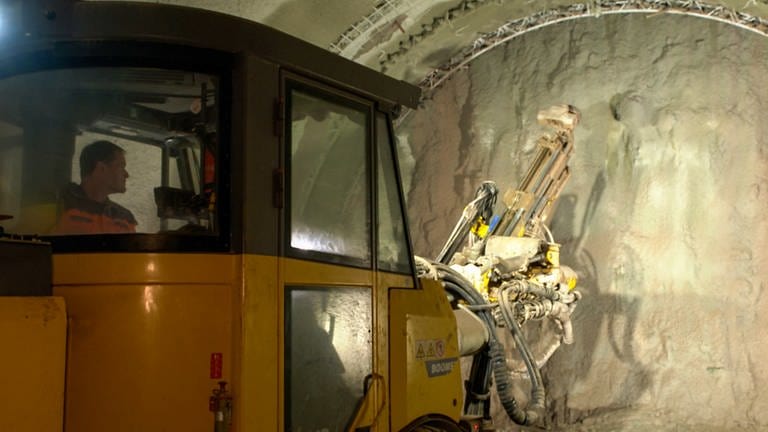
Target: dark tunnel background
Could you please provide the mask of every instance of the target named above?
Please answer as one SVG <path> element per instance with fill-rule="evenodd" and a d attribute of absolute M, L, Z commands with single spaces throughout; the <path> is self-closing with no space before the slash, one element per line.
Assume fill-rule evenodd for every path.
<path fill-rule="evenodd" d="M 560 199 L 550 228 L 563 247 L 560 259 L 580 273 L 579 289 L 585 295 L 574 313 L 575 344 L 561 347 L 544 368 L 550 410 L 549 427 L 591 430 L 761 430 L 768 422 L 768 395 L 762 390 L 768 382 L 768 349 L 765 248 L 768 145 L 768 38 L 721 22 L 686 16 L 625 14 L 573 20 L 528 32 L 476 59 L 439 88 L 421 110 L 409 114 L 397 130 L 415 254 L 434 258 L 462 210 L 483 180 L 495 180 L 502 191 L 516 187 L 525 172 L 535 149 L 535 139 L 546 130 L 535 123 L 538 110 L 566 102 L 580 109 L 583 121 L 576 129 L 575 155 L 571 161 L 572 176 Z M 520 378 L 521 396 L 527 392 L 526 379 Z"/>

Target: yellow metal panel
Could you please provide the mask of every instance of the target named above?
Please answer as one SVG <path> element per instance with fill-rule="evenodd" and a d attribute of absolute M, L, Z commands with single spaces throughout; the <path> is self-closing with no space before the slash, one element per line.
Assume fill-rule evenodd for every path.
<path fill-rule="evenodd" d="M 232 284 L 239 273 L 238 265 L 240 256 L 220 254 L 187 253 L 183 254 L 140 254 L 136 253 L 114 254 L 77 254 L 55 255 L 53 261 L 53 280 L 56 285 L 123 284 L 168 283 L 172 284 L 184 281 L 203 284 Z"/>
<path fill-rule="evenodd" d="M 67 426 L 70 431 L 125 430 L 210 431 L 213 417 L 207 410 L 207 398 L 217 381 L 208 378 L 210 353 L 224 353 L 224 379 L 230 381 L 234 397 L 234 428 L 240 432 L 282 431 L 284 411 L 284 285 L 371 286 L 375 275 L 369 270 L 264 256 L 154 254 L 84 255 L 54 257 L 55 292 L 66 297 L 71 311 L 69 384 L 67 400 Z M 382 273 L 377 275 L 373 303 L 374 336 L 373 370 L 377 377 L 359 424 L 373 423 L 373 430 L 390 431 L 390 405 L 392 409 L 392 430 L 397 430 L 421 414 L 437 413 L 458 418 L 461 391 L 458 367 L 446 374 L 429 377 L 426 358 L 416 358 L 416 347 L 421 341 L 445 341 L 445 352 L 434 360 L 457 357 L 454 320 L 440 286 L 393 291 L 394 317 L 390 324 L 389 287 L 409 287 L 413 281 L 407 276 Z M 389 331 L 395 332 L 395 346 L 389 347 Z"/>
<path fill-rule="evenodd" d="M 373 369 L 370 389 L 361 403 L 353 421 L 348 427 L 348 431 L 353 431 L 360 427 L 370 426 L 374 431 L 389 431 L 389 425 L 389 326 L 388 322 L 389 308 L 389 287 L 396 287 L 400 288 L 412 286 L 414 280 L 410 277 L 391 273 L 378 272 L 376 276 L 376 282 L 373 295 L 373 327 L 374 332 L 373 339 Z"/>
<path fill-rule="evenodd" d="M 29 432 L 53 432 L 62 430 L 63 420 L 66 323 L 65 301 L 59 297 L 0 297 L 0 339 L 2 343 L 2 354 L 0 358 L 0 387 L 4 394 L 0 406 L 0 431 Z"/>
<path fill-rule="evenodd" d="M 442 414 L 458 422 L 460 414 L 462 397 L 461 376 L 455 318 L 446 299 L 441 285 L 436 281 L 422 280 L 422 289 L 392 290 L 390 294 L 390 351 L 391 389 L 390 393 L 391 415 L 391 430 L 399 430 L 417 418 L 429 414 Z"/>
<path fill-rule="evenodd" d="M 386 272 L 378 272 L 377 277 L 378 285 L 384 287 L 382 293 L 388 296 L 388 288 L 414 288 L 414 280 L 413 276 Z"/>
<path fill-rule="evenodd" d="M 82 255 L 78 263 L 66 257 L 54 256 L 54 266 L 58 268 L 57 281 L 65 280 L 73 285 L 54 286 L 54 292 L 66 299 L 70 318 L 66 408 L 66 430 L 75 432 L 152 430 L 161 431 L 209 432 L 213 427 L 213 416 L 208 410 L 207 400 L 218 380 L 210 377 L 211 353 L 223 353 L 223 380 L 232 381 L 234 327 L 239 320 L 238 310 L 233 310 L 240 288 L 230 283 L 209 283 L 213 280 L 231 281 L 240 256 L 190 255 L 167 256 L 131 254 L 115 255 Z M 165 283 L 136 283 L 114 284 L 99 281 L 132 281 L 148 275 L 142 271 L 151 265 L 159 266 L 152 273 Z M 62 270 L 62 264 L 77 265 L 77 269 Z M 108 263 L 106 270 L 97 266 Z M 139 277 L 130 271 L 140 271 Z M 75 284 L 78 279 L 86 283 Z"/>
<path fill-rule="evenodd" d="M 376 291 L 374 295 L 374 327 L 375 331 L 374 344 L 374 371 L 382 378 L 375 382 L 373 402 L 368 409 L 373 410 L 373 430 L 382 431 L 389 431 L 389 417 L 390 404 L 389 400 L 390 366 L 390 335 L 389 316 L 390 312 L 389 297 L 389 289 L 394 288 L 413 288 L 413 277 L 384 272 L 379 272 L 376 276 Z"/>
<path fill-rule="evenodd" d="M 282 361 L 278 332 L 282 324 L 282 313 L 279 313 L 280 302 L 278 295 L 277 273 L 278 263 L 276 257 L 256 256 L 246 255 L 244 259 L 245 273 L 242 320 L 242 354 L 239 399 L 235 401 L 236 430 L 244 432 L 278 431 L 282 426 L 282 399 L 278 397 L 279 389 L 282 384 L 282 372 L 278 366 Z"/>
<path fill-rule="evenodd" d="M 370 270 L 348 267 L 294 259 L 284 259 L 284 283 L 287 285 L 302 285 L 306 284 L 313 285 L 338 286 L 349 285 L 372 286 L 373 282 L 373 272 Z"/>
<path fill-rule="evenodd" d="M 372 374 L 368 391 L 364 396 L 358 407 L 354 417 L 347 429 L 348 432 L 354 432 L 361 428 L 376 426 L 375 430 L 386 430 L 379 420 L 387 416 L 384 414 L 386 398 L 386 383 L 384 377 L 378 374 Z"/>

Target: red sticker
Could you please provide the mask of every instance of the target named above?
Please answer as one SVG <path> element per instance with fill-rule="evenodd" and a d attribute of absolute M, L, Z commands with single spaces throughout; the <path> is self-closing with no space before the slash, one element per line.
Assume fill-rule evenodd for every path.
<path fill-rule="evenodd" d="M 436 340 L 435 343 L 435 353 L 436 357 L 440 357 L 441 358 L 444 356 L 445 352 L 444 344 L 443 340 Z"/>
<path fill-rule="evenodd" d="M 222 353 L 212 353 L 210 360 L 210 379 L 222 379 L 222 371 L 223 367 L 222 365 L 223 361 L 223 357 Z"/>

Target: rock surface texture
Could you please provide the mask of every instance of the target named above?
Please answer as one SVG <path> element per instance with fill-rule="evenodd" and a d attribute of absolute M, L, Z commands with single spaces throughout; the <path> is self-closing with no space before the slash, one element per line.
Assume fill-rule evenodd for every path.
<path fill-rule="evenodd" d="M 561 260 L 578 271 L 583 298 L 574 315 L 575 344 L 561 347 L 544 369 L 548 393 L 548 427 L 553 430 L 700 431 L 768 430 L 768 295 L 765 291 L 768 267 L 768 38 L 704 18 L 662 15 L 615 15 L 564 22 L 524 34 L 478 58 L 435 93 L 422 110 L 408 115 L 398 131 L 412 234 L 418 256 L 434 257 L 478 185 L 485 179 L 496 181 L 502 191 L 518 185 L 534 152 L 535 139 L 545 130 L 536 124 L 536 112 L 553 104 L 569 103 L 580 109 L 583 121 L 576 129 L 576 151 L 571 163 L 572 174 L 551 224 L 555 239 L 563 244 Z M 497 424 L 501 430 L 518 430 L 498 411 Z"/>

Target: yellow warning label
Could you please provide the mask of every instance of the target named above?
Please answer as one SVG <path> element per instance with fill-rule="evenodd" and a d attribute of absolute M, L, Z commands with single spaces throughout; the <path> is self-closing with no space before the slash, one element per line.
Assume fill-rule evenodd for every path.
<path fill-rule="evenodd" d="M 429 339 L 427 340 L 417 340 L 415 346 L 415 356 L 417 360 L 421 360 L 444 357 L 445 353 L 445 347 L 446 341 L 442 339 Z"/>

